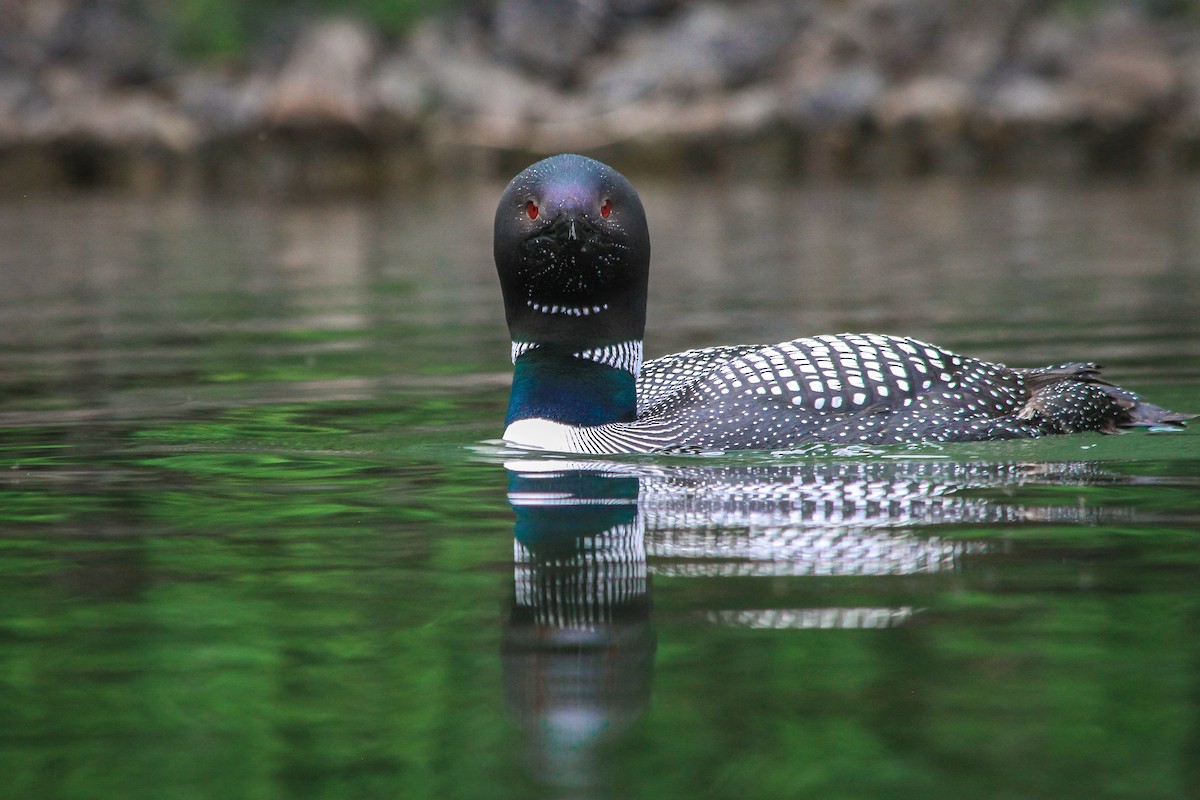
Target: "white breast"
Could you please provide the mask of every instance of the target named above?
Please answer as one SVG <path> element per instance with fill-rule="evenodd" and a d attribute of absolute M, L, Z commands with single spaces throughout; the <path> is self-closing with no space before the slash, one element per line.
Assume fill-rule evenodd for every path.
<path fill-rule="evenodd" d="M 503 436 L 503 440 L 522 447 L 568 453 L 582 452 L 576 427 L 542 418 L 529 418 L 515 421 L 506 427 Z"/>

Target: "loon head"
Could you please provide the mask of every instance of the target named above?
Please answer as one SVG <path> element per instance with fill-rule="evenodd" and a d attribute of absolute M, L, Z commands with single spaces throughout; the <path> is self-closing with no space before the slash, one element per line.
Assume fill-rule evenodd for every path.
<path fill-rule="evenodd" d="M 641 340 L 644 334 L 647 283 L 650 252 L 649 235 L 642 203 L 630 183 L 616 170 L 592 159 L 576 155 L 557 155 L 533 164 L 512 179 L 501 198 L 494 222 L 494 255 L 504 298 L 507 321 L 513 341 L 576 350 Z"/>

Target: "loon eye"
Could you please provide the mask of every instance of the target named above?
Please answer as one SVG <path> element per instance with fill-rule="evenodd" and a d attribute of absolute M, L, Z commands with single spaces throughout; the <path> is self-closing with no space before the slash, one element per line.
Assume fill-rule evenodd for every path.
<path fill-rule="evenodd" d="M 612 209 L 612 202 L 610 198 L 605 198 L 602 202 L 599 210 L 601 217 L 606 218 L 610 216 Z"/>
<path fill-rule="evenodd" d="M 538 204 L 532 200 L 526 202 L 526 212 L 531 220 L 536 220 L 540 213 Z"/>

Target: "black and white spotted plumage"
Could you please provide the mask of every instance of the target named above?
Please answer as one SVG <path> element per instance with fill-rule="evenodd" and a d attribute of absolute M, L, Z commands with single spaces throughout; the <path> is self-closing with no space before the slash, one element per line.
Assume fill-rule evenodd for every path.
<path fill-rule="evenodd" d="M 1037 435 L 1033 427 L 1014 419 L 1026 400 L 1022 375 L 999 365 L 967 358 L 916 340 L 872 334 L 845 334 L 820 336 L 751 349 L 720 361 L 698 378 L 686 379 L 687 369 L 669 371 L 680 376 L 673 391 L 638 415 L 640 424 L 659 419 L 674 421 L 673 439 L 683 447 L 727 449 L 769 449 L 815 441 L 874 444 L 906 442 L 1004 438 Z M 645 371 L 659 382 L 661 369 L 651 362 Z M 668 357 L 668 364 L 677 363 L 677 357 Z"/>
<path fill-rule="evenodd" d="M 635 422 L 609 424 L 581 434 L 580 445 L 603 452 L 646 452 L 654 450 L 714 450 L 779 449 L 811 442 L 871 444 L 1014 439 L 1091 430 L 1113 431 L 1122 426 L 1165 422 L 1160 409 L 1142 404 L 1135 394 L 1101 382 L 1093 364 L 1070 364 L 1033 370 L 1019 370 L 962 356 L 915 339 L 872 334 L 822 335 L 773 345 L 720 347 L 687 351 L 646 362 L 637 382 L 638 416 Z"/>
<path fill-rule="evenodd" d="M 640 200 L 626 180 L 603 164 L 576 156 L 556 156 L 530 167 L 511 182 L 497 210 L 495 256 L 505 298 L 516 371 L 504 438 L 526 446 L 582 453 L 784 449 L 811 442 L 870 444 L 996 440 L 1090 431 L 1112 432 L 1131 426 L 1179 425 L 1190 416 L 1164 410 L 1100 379 L 1095 364 L 1077 363 L 1023 370 L 962 356 L 918 340 L 878 334 L 823 335 L 769 345 L 738 345 L 691 350 L 641 363 L 650 241 Z"/>

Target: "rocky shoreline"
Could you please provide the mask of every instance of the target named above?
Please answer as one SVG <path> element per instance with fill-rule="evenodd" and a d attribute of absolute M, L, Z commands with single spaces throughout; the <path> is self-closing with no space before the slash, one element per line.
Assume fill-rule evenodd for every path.
<path fill-rule="evenodd" d="M 58 2 L 56 17 L 31 1 L 9 3 L 0 46 L 0 187 L 5 195 L 46 187 L 117 187 L 151 191 L 183 186 L 236 191 L 363 191 L 403 185 L 428 174 L 505 172 L 539 154 L 571 149 L 665 171 L 727 171 L 763 176 L 1058 175 L 1194 173 L 1200 165 L 1200 22 L 1186 3 L 1119 2 L 1065 3 L 1048 0 L 751 0 L 687 3 L 676 0 L 502 0 L 462 5 L 449 14 L 424 20 L 395 42 L 350 18 L 313 19 L 238 65 L 194 64 L 171 55 L 154 29 L 128 2 Z"/>

